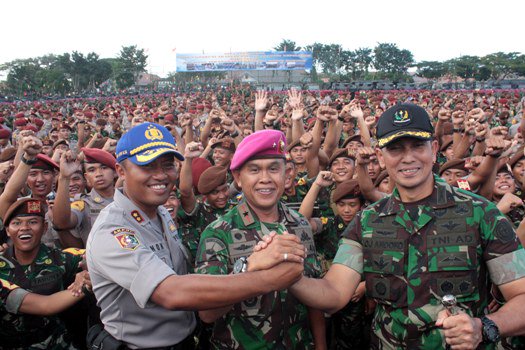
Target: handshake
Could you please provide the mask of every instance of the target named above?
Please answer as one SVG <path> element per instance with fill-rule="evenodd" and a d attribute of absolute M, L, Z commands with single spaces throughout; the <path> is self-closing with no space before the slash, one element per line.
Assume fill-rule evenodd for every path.
<path fill-rule="evenodd" d="M 304 260 L 306 259 L 307 253 L 305 246 L 301 242 L 298 236 L 286 232 L 279 236 L 274 230 L 267 235 L 265 235 L 261 241 L 257 243 L 252 254 L 246 260 L 247 262 L 246 271 L 252 271 L 267 270 L 267 272 L 275 276 L 279 281 L 275 281 L 280 286 L 274 290 L 277 290 L 285 288 L 300 279 L 304 270 Z"/>

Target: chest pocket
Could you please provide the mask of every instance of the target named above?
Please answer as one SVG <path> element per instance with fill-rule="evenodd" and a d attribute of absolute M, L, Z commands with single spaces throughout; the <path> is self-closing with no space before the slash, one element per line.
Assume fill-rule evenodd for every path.
<path fill-rule="evenodd" d="M 430 294 L 435 296 L 442 297 L 447 294 L 451 294 L 457 297 L 458 302 L 473 301 L 479 298 L 478 291 L 476 286 L 478 282 L 478 247 L 480 243 L 476 234 L 472 231 L 468 231 L 465 217 L 448 217 L 438 218 L 435 225 L 437 234 L 427 236 L 427 242 L 428 270 L 431 274 L 430 283 Z"/>
<path fill-rule="evenodd" d="M 252 254 L 254 248 L 258 240 L 256 234 L 258 233 L 254 230 L 246 230 L 232 229 L 230 234 L 232 241 L 228 246 L 231 268 L 235 262 L 238 258 L 244 256 L 246 257 Z"/>
<path fill-rule="evenodd" d="M 370 238 L 364 238 L 362 242 L 363 246 L 363 267 L 365 275 L 367 295 L 389 305 L 396 307 L 404 307 L 407 299 L 406 295 L 407 287 L 403 277 L 404 272 L 406 244 L 404 239 L 379 237 L 376 235 Z"/>

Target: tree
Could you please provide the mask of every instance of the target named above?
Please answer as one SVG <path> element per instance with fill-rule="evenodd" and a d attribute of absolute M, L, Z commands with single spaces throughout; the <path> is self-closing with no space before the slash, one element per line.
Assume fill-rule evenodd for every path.
<path fill-rule="evenodd" d="M 437 79 L 449 73 L 447 65 L 442 62 L 434 61 L 423 61 L 417 64 L 416 63 L 417 70 L 416 74 L 421 77 L 429 79 Z"/>
<path fill-rule="evenodd" d="M 512 52 L 508 53 L 500 52 L 490 54 L 481 58 L 481 62 L 490 72 L 490 78 L 496 80 L 500 79 L 504 79 L 515 71 L 515 63 L 517 62 L 518 52 Z"/>
<path fill-rule="evenodd" d="M 120 88 L 126 88 L 133 85 L 141 72 L 145 72 L 148 57 L 145 53 L 144 49 L 138 49 L 136 45 L 124 47 L 123 46 L 117 58 L 119 62 L 119 71 L 116 75 L 117 86 Z"/>
<path fill-rule="evenodd" d="M 379 43 L 374 49 L 374 66 L 381 74 L 383 76 L 393 80 L 403 80 L 407 78 L 407 69 L 413 65 L 414 61 L 412 53 L 408 50 L 404 49 L 402 50 L 398 48 L 396 44 L 390 43 Z"/>
<path fill-rule="evenodd" d="M 276 51 L 301 51 L 302 48 L 300 46 L 296 46 L 296 42 L 291 40 L 283 39 L 277 46 L 273 48 Z"/>

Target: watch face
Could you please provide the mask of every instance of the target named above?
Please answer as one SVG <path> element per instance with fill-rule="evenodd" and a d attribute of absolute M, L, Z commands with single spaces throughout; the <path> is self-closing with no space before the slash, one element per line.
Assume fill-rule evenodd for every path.
<path fill-rule="evenodd" d="M 236 274 L 241 273 L 242 271 L 243 265 L 244 267 L 244 262 L 242 258 L 239 258 L 234 264 L 233 269 L 233 273 Z"/>

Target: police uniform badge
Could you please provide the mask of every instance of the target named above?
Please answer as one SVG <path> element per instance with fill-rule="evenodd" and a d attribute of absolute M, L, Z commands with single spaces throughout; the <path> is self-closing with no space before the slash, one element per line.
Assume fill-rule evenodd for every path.
<path fill-rule="evenodd" d="M 114 235 L 115 238 L 123 249 L 131 250 L 135 250 L 140 244 L 140 243 L 137 237 L 136 237 L 134 233 L 128 232 L 122 232 Z"/>

